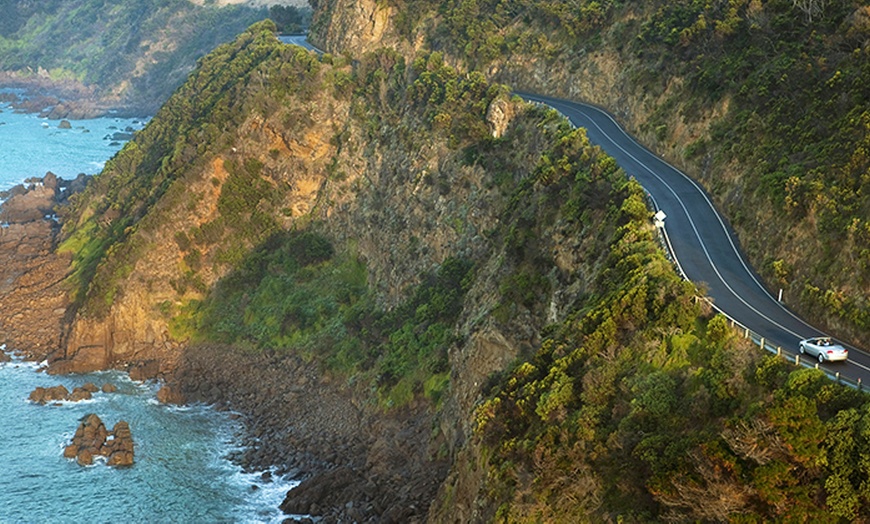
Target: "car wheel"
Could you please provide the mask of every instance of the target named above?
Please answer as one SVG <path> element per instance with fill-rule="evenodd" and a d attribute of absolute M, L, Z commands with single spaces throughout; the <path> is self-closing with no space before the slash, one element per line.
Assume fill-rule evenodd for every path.
<path fill-rule="evenodd" d="M 803 354 L 805 353 L 805 349 L 803 345 L 799 345 L 799 351 L 802 355 Z"/>
<path fill-rule="evenodd" d="M 818 357 L 819 363 L 823 363 L 825 362 L 825 358 L 823 353 L 819 353 Z"/>

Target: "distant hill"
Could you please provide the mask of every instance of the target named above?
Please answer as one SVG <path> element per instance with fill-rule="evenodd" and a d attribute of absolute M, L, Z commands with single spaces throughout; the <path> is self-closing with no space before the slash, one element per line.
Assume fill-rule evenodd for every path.
<path fill-rule="evenodd" d="M 221 43 L 230 40 L 254 22 L 268 17 L 266 8 L 198 6 L 185 0 L 118 1 L 108 2 L 94 0 L 48 1 L 0 0 L 0 71 L 8 73 L 5 79 L 57 86 L 79 85 L 100 101 L 101 105 L 134 108 L 143 113 L 153 113 L 183 81 L 198 59 Z"/>

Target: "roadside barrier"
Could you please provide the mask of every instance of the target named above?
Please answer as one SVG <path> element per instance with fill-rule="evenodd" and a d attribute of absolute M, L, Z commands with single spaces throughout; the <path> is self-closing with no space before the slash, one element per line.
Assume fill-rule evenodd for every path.
<path fill-rule="evenodd" d="M 860 378 L 854 379 L 844 375 L 839 371 L 834 371 L 821 366 L 817 360 L 808 356 L 804 358 L 798 351 L 785 350 L 781 347 L 768 343 L 765 338 L 752 331 L 716 306 L 708 297 L 698 297 L 710 304 L 712 309 L 726 317 L 732 327 L 745 338 L 749 339 L 762 349 L 780 357 L 796 366 L 819 369 L 831 380 L 863 392 L 863 385 Z M 660 244 L 668 259 L 674 266 L 680 276 L 685 280 L 690 280 L 681 266 L 675 254 L 666 230 L 661 223 L 656 228 Z M 647 201 L 647 207 L 653 212 L 661 211 L 651 194 L 645 190 Z M 576 127 L 567 116 L 542 102 L 527 100 L 531 103 L 547 107 L 558 113 L 569 122 L 572 127 Z"/>

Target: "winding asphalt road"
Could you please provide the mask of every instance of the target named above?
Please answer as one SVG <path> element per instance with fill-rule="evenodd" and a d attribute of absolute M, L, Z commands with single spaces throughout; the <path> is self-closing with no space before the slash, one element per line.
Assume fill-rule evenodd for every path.
<path fill-rule="evenodd" d="M 665 235 L 678 266 L 684 277 L 702 286 L 718 310 L 764 339 L 769 347 L 781 347 L 784 353 L 795 354 L 801 339 L 825 334 L 801 319 L 774 298 L 762 285 L 758 276 L 746 262 L 731 228 L 715 209 L 709 197 L 696 182 L 646 149 L 620 127 L 611 115 L 595 106 L 537 95 L 518 93 L 524 99 L 545 104 L 565 115 L 575 126 L 586 128 L 589 139 L 615 159 L 628 175 L 636 178 L 650 195 L 656 207 L 667 215 L 664 224 Z M 845 377 L 862 380 L 865 385 L 870 381 L 870 354 L 849 346 L 849 360 L 844 363 L 827 363 L 820 366 L 831 373 L 839 372 Z"/>
<path fill-rule="evenodd" d="M 671 252 L 682 275 L 705 289 L 715 308 L 765 340 L 766 348 L 780 348 L 784 354 L 795 355 L 800 340 L 825 334 L 791 312 L 765 289 L 757 275 L 745 260 L 732 229 L 718 213 L 704 190 L 689 177 L 648 150 L 622 129 L 611 115 L 596 106 L 533 94 L 517 93 L 526 100 L 546 104 L 566 116 L 575 126 L 585 128 L 589 139 L 617 161 L 627 174 L 638 180 L 651 197 L 656 207 L 667 215 L 663 229 Z M 838 373 L 852 380 L 860 379 L 863 384 L 870 384 L 870 354 L 847 345 L 850 359 L 845 362 L 821 364 L 822 368 L 832 374 Z M 282 42 L 322 53 L 308 42 L 305 35 L 279 36 Z M 810 356 L 801 359 L 810 363 Z"/>

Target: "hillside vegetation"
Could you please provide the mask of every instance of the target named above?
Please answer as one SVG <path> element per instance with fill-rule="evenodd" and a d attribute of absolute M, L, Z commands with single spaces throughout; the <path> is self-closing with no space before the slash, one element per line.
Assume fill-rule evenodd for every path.
<path fill-rule="evenodd" d="M 607 106 L 643 140 L 703 182 L 738 231 L 746 251 L 774 294 L 781 287 L 787 303 L 821 326 L 860 345 L 870 342 L 870 241 L 867 152 L 870 90 L 870 8 L 856 0 L 838 2 L 777 0 L 598 2 L 464 0 L 460 1 L 394 0 L 379 8 L 362 3 L 389 26 L 372 33 L 336 0 L 323 4 L 315 17 L 313 38 L 322 47 L 336 52 L 349 46 L 376 47 L 383 42 L 413 51 L 413 42 L 424 41 L 428 47 L 439 49 L 466 67 L 525 90 L 588 100 Z M 345 35 L 364 35 L 361 43 Z"/>
<path fill-rule="evenodd" d="M 358 409 L 384 420 L 416 420 L 429 430 L 426 439 L 403 443 L 402 459 L 374 463 L 382 449 L 356 461 L 322 450 L 333 461 L 354 463 L 364 478 L 377 468 L 379 483 L 367 482 L 361 503 L 347 505 L 335 489 L 302 510 L 325 510 L 344 519 L 381 518 L 372 501 L 382 495 L 403 509 L 403 520 L 540 522 L 763 521 L 858 521 L 870 517 L 868 403 L 865 395 L 832 383 L 816 370 L 798 370 L 737 338 L 722 317 L 711 316 L 693 285 L 681 280 L 659 246 L 641 188 L 558 114 L 510 98 L 506 87 L 446 65 L 442 53 L 425 51 L 410 59 L 386 48 L 350 60 L 279 44 L 273 24 L 265 21 L 212 52 L 157 115 L 64 212 L 63 249 L 75 258 L 70 283 L 77 291 L 66 356 L 74 362 L 102 351 L 99 365 L 121 367 L 156 357 L 167 371 L 190 343 L 229 343 L 233 352 L 315 363 L 335 389 L 349 389 Z M 421 479 L 436 487 L 409 491 Z M 359 441 L 373 437 L 368 428 L 359 428 Z M 435 463 L 453 464 L 447 477 Z"/>
<path fill-rule="evenodd" d="M 184 80 L 199 58 L 221 43 L 232 39 L 254 22 L 267 16 L 267 10 L 236 6 L 219 8 L 195 5 L 185 0 L 163 0 L 107 2 L 92 0 L 59 1 L 53 0 L 34 2 L 15 0 L 1 0 L 0 8 L 0 70 L 17 73 L 22 78 L 38 76 L 56 82 L 72 81 L 96 87 L 99 96 L 117 105 L 134 107 L 144 114 L 152 114 Z"/>

